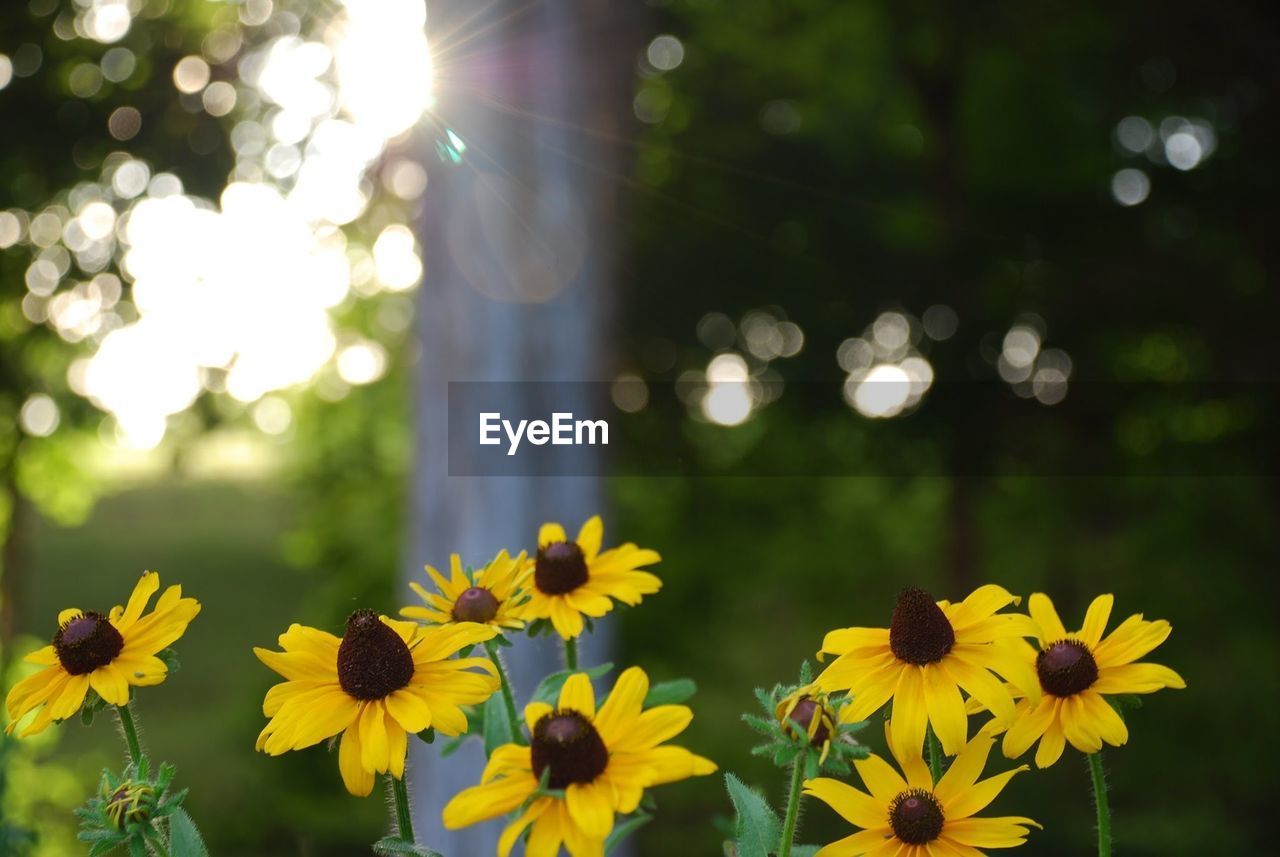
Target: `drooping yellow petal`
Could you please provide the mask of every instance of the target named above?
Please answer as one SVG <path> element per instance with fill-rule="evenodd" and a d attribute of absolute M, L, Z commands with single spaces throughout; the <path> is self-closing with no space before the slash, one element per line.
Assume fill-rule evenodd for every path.
<path fill-rule="evenodd" d="M 893 709 L 890 724 L 890 738 L 892 751 L 897 758 L 901 759 L 920 752 L 925 736 L 928 718 L 921 667 L 909 666 L 903 670 L 893 697 Z"/>
<path fill-rule="evenodd" d="M 361 760 L 363 765 L 367 770 L 375 772 L 386 772 L 389 766 L 389 747 L 384 713 L 385 709 L 381 701 L 372 701 L 365 704 L 360 714 L 358 724 L 362 753 Z"/>
<path fill-rule="evenodd" d="M 94 670 L 89 675 L 90 685 L 108 705 L 121 706 L 128 704 L 130 692 L 126 674 L 116 668 L 112 662 L 104 666 Z"/>
<path fill-rule="evenodd" d="M 1101 740 L 1113 746 L 1123 746 L 1129 738 L 1127 727 L 1123 719 L 1109 703 L 1096 690 L 1091 688 L 1078 695 L 1083 709 L 1083 714 L 1089 718 L 1092 724 L 1092 731 L 1097 733 Z"/>
<path fill-rule="evenodd" d="M 1040 740 L 1035 757 L 1036 766 L 1043 769 L 1051 766 L 1060 758 L 1065 746 L 1065 736 L 1062 727 L 1060 705 L 1055 707 L 1055 716 L 1046 729 Z"/>
<path fill-rule="evenodd" d="M 516 842 L 527 827 L 535 822 L 549 806 L 551 802 L 551 798 L 542 798 L 532 802 L 519 817 L 504 829 L 498 843 L 498 857 L 508 857 Z"/>
<path fill-rule="evenodd" d="M 559 635 L 565 639 L 574 639 L 582 633 L 584 627 L 582 615 L 567 604 L 563 596 L 554 596 L 550 599 L 550 616 L 553 626 Z"/>
<path fill-rule="evenodd" d="M 1057 718 L 1059 702 L 1058 698 L 1046 695 L 1041 700 L 1039 704 L 1032 707 L 1025 701 L 1020 702 L 1017 709 L 1018 713 L 1003 739 L 1002 750 L 1007 758 L 1017 758 L 1027 751 L 1046 731 Z"/>
<path fill-rule="evenodd" d="M 409 688 L 402 688 L 384 699 L 388 713 L 406 731 L 416 734 L 430 727 L 432 720 L 432 711 L 423 697 Z"/>
<path fill-rule="evenodd" d="M 571 820 L 591 839 L 602 839 L 608 836 L 612 829 L 614 820 L 614 811 L 612 801 L 612 791 L 607 784 L 602 785 L 593 782 L 588 784 L 570 784 L 566 790 L 566 803 Z"/>
<path fill-rule="evenodd" d="M 940 664 L 930 664 L 921 668 L 926 706 L 929 719 L 946 755 L 955 755 L 961 751 L 967 739 L 968 716 L 958 686 Z"/>
<path fill-rule="evenodd" d="M 475 823 L 506 814 L 522 804 L 538 787 L 538 781 L 530 775 L 515 775 L 505 777 L 465 789 L 447 803 L 442 813 L 443 823 L 446 829 L 455 830 Z"/>
<path fill-rule="evenodd" d="M 362 761 L 363 751 L 359 736 L 359 723 L 355 722 L 343 732 L 339 750 L 339 767 L 345 787 L 352 795 L 363 797 L 371 793 L 374 781 L 373 772 L 366 769 Z"/>

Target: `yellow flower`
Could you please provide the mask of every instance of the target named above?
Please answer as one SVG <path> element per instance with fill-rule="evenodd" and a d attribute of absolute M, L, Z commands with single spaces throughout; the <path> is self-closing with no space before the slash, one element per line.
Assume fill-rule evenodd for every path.
<path fill-rule="evenodd" d="M 935 786 L 919 751 L 897 759 L 906 779 L 877 755 L 853 762 L 869 794 L 830 777 L 807 780 L 804 791 L 829 805 L 846 820 L 862 830 L 821 848 L 818 857 L 982 857 L 979 848 L 1009 848 L 1024 844 L 1029 827 L 1040 827 L 1034 820 L 1021 817 L 973 818 L 992 801 L 1015 774 L 1028 769 L 1025 765 L 978 782 L 993 742 L 992 738 L 981 734 L 967 743 Z"/>
<path fill-rule="evenodd" d="M 825 763 L 831 748 L 831 741 L 836 732 L 835 712 L 828 702 L 827 695 L 815 683 L 799 687 L 780 701 L 775 710 L 775 715 L 781 727 L 787 734 L 797 737 L 802 734 L 807 735 L 811 746 L 821 748 L 819 763 Z"/>
<path fill-rule="evenodd" d="M 27 656 L 26 661 L 45 667 L 17 684 L 8 695 L 6 705 L 10 720 L 5 734 L 11 734 L 25 715 L 39 708 L 39 713 L 21 733 L 22 738 L 40 732 L 56 721 L 65 720 L 79 710 L 90 687 L 110 705 L 122 706 L 128 704 L 132 687 L 153 686 L 164 682 L 168 668 L 156 655 L 180 638 L 202 607 L 194 598 L 183 598 L 181 586 L 170 586 L 156 602 L 153 612 L 143 615 L 148 603 L 161 584 L 158 573 L 145 572 L 135 587 L 126 606 L 114 606 L 108 615 L 74 609 L 63 610 L 58 617 L 59 629 L 50 645 Z"/>
<path fill-rule="evenodd" d="M 1019 638 L 1034 635 L 1035 629 L 1026 615 L 997 613 L 1020 600 L 997 585 L 985 585 L 959 603 L 936 602 L 923 589 L 907 588 L 899 594 L 889 629 L 849 628 L 827 633 L 820 653 L 839 654 L 815 682 L 827 693 L 847 689 L 854 700 L 839 712 L 842 723 L 864 720 L 892 699 L 891 741 L 900 757 L 921 750 L 927 725 L 931 725 L 947 755 L 955 755 L 967 743 L 968 718 L 961 689 L 983 704 L 1005 723 L 1011 722 L 1015 711 L 1013 695 L 997 675 L 1038 701 L 1039 689 L 1034 672 L 1023 653 L 1027 647 Z"/>
<path fill-rule="evenodd" d="M 583 616 L 598 618 L 613 610 L 613 598 L 633 606 L 640 603 L 643 596 L 656 593 L 661 587 L 660 578 L 639 568 L 660 561 L 659 553 L 629 543 L 601 552 L 603 525 L 600 516 L 594 516 L 583 524 L 576 540 L 569 541 L 561 524 L 547 523 L 540 527 L 531 598 L 524 611 L 525 619 L 548 618 L 562 638 L 573 639 L 580 635 L 584 627 Z"/>
<path fill-rule="evenodd" d="M 457 829 L 525 807 L 517 819 L 508 825 L 499 840 L 498 855 L 506 857 L 525 829 L 532 827 L 525 850 L 526 857 L 555 857 L 562 843 L 572 857 L 598 857 L 614 825 L 614 814 L 635 812 L 645 788 L 715 771 L 715 764 L 681 747 L 663 744 L 686 729 L 693 716 L 690 708 L 680 705 L 663 705 L 641 711 L 650 684 L 644 671 L 634 666 L 622 673 L 605 703 L 597 711 L 594 693 L 586 673 L 575 673 L 564 683 L 556 708 L 541 702 L 531 703 L 524 711 L 532 746 L 508 744 L 494 750 L 479 784 L 456 795 L 442 811 L 445 828 Z M 536 793 L 544 775 L 549 789 L 563 792 L 563 796 Z"/>
<path fill-rule="evenodd" d="M 409 585 L 427 606 L 406 606 L 399 611 L 402 616 L 441 625 L 463 622 L 472 622 L 491 625 L 499 629 L 522 629 L 526 623 L 520 615 L 520 607 L 528 599 L 527 582 L 533 571 L 533 564 L 523 551 L 514 559 L 504 550 L 475 575 L 474 581 L 464 572 L 459 554 L 450 555 L 451 574 L 449 580 L 429 565 L 425 569 L 438 588 L 439 594 L 431 592 L 417 582 L 411 581 Z"/>
<path fill-rule="evenodd" d="M 1104 639 L 1115 596 L 1108 594 L 1097 597 L 1088 608 L 1082 629 L 1068 633 L 1048 596 L 1038 592 L 1029 598 L 1029 613 L 1036 624 L 1040 650 L 1033 663 L 1044 695 L 1037 701 L 1018 701 L 1018 716 L 1003 739 L 1003 751 L 1010 759 L 1023 755 L 1037 740 L 1041 741 L 1034 760 L 1041 769 L 1059 760 L 1067 741 L 1083 753 L 1098 753 L 1104 742 L 1117 747 L 1127 742 L 1129 732 L 1122 718 L 1105 699 L 1106 695 L 1151 693 L 1163 688 L 1185 688 L 1185 682 L 1175 671 L 1161 665 L 1135 662 L 1161 644 L 1172 632 L 1168 621 L 1145 621 L 1140 613 L 1129 617 Z"/>
<path fill-rule="evenodd" d="M 460 706 L 485 702 L 499 686 L 494 667 L 487 658 L 452 658 L 458 650 L 493 638 L 496 628 L 470 622 L 440 627 L 427 627 L 382 617 L 366 609 L 351 614 L 343 638 L 296 623 L 278 639 L 283 653 L 255 647 L 257 658 L 288 681 L 273 686 L 266 695 L 262 711 L 271 719 L 257 740 L 257 749 L 274 756 L 312 746 L 340 733 L 339 766 L 347 791 L 361 797 L 371 792 L 375 773 L 389 773 L 397 779 L 403 779 L 408 735 L 432 728 L 451 737 L 467 731 L 467 718 Z"/>

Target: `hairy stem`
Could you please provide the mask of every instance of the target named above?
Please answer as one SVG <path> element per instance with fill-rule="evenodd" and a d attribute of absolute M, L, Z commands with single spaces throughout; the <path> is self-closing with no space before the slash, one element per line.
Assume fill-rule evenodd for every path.
<path fill-rule="evenodd" d="M 782 835 L 778 853 L 779 857 L 790 857 L 796 832 L 804 778 L 806 752 L 798 755 L 793 765 L 793 774 Z"/>
<path fill-rule="evenodd" d="M 142 755 L 141 747 L 134 719 L 131 710 L 131 702 L 123 706 L 116 706 L 115 710 L 127 744 L 129 756 L 135 767 L 140 764 Z"/>
<path fill-rule="evenodd" d="M 161 835 L 153 828 L 148 827 L 144 833 L 144 837 L 150 847 L 157 857 L 170 857 L 170 853 Z"/>
<path fill-rule="evenodd" d="M 1087 754 L 1092 780 L 1092 788 L 1096 811 L 1098 839 L 1098 857 L 1111 857 L 1112 847 L 1111 822 L 1105 773 L 1103 767 L 1101 753 Z"/>
<path fill-rule="evenodd" d="M 411 810 L 406 780 L 388 775 L 394 798 L 397 826 L 400 839 L 409 843 L 416 843 L 413 827 Z"/>
<path fill-rule="evenodd" d="M 510 737 L 513 742 L 524 744 L 523 738 L 519 726 L 520 720 L 515 699 L 497 644 L 492 641 L 485 642 L 486 650 L 497 671 L 500 682 L 501 691 L 509 719 L 511 733 Z"/>

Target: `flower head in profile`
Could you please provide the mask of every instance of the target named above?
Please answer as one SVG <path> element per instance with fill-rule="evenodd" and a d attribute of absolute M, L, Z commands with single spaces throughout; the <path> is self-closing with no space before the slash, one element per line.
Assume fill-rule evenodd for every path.
<path fill-rule="evenodd" d="M 947 755 L 955 755 L 967 744 L 968 714 L 961 690 L 976 699 L 1006 724 L 1014 717 L 1015 707 L 1011 690 L 1001 679 L 1038 702 L 1039 684 L 1024 654 L 1027 647 L 1020 637 L 1035 635 L 1034 627 L 1026 615 L 998 612 L 1019 599 L 997 585 L 984 585 L 959 603 L 937 602 L 922 589 L 906 588 L 899 594 L 889 628 L 846 628 L 827 633 L 820 653 L 839 655 L 818 677 L 817 685 L 828 692 L 847 690 L 853 701 L 840 712 L 842 721 L 855 722 L 865 719 L 893 700 L 890 741 L 901 758 L 921 750 L 927 726 L 932 726 Z"/>
<path fill-rule="evenodd" d="M 146 571 L 138 581 L 126 605 L 113 607 L 108 614 L 72 609 L 61 611 L 52 644 L 27 656 L 26 660 L 44 668 L 18 683 L 10 692 L 5 703 L 10 720 L 5 733 L 12 733 L 26 714 L 38 712 L 20 734 L 24 737 L 41 732 L 52 723 L 67 719 L 79 710 L 91 688 L 108 704 L 122 706 L 129 702 L 132 687 L 154 686 L 164 682 L 169 668 L 157 655 L 181 637 L 202 606 L 193 598 L 183 598 L 181 585 L 170 586 L 161 596 L 150 613 L 144 613 L 150 600 L 160 587 L 159 574 Z"/>
<path fill-rule="evenodd" d="M 308 747 L 340 734 L 339 767 L 348 792 L 363 797 L 371 792 L 375 773 L 385 773 L 403 779 L 408 735 L 432 728 L 451 737 L 467 731 L 467 718 L 460 706 L 483 703 L 499 687 L 494 668 L 487 658 L 450 658 L 461 649 L 493 638 L 496 628 L 470 622 L 432 628 L 382 617 L 366 609 L 351 614 L 342 638 L 296 623 L 278 639 L 283 652 L 254 648 L 258 659 L 287 680 L 270 688 L 262 709 L 270 720 L 257 739 L 257 748 L 273 756 Z"/>
<path fill-rule="evenodd" d="M 527 584 L 535 568 L 524 552 L 513 558 L 504 549 L 489 563 L 473 575 L 464 570 L 458 553 L 450 556 L 450 575 L 447 579 L 433 567 L 427 565 L 425 569 L 439 591 L 432 593 L 414 580 L 409 585 L 424 602 L 423 606 L 406 606 L 399 611 L 402 616 L 439 625 L 468 622 L 491 625 L 497 628 L 518 630 L 524 627 L 525 621 L 521 616 L 521 607 L 528 599 Z"/>
<path fill-rule="evenodd" d="M 1035 821 L 1021 817 L 975 818 L 1003 789 L 1014 775 L 1028 769 L 1024 766 L 979 781 L 994 740 L 988 735 L 978 735 L 965 745 L 935 786 L 919 750 L 898 760 L 902 775 L 881 757 L 873 756 L 853 762 L 867 792 L 833 779 L 821 778 L 805 781 L 805 792 L 827 804 L 860 831 L 823 847 L 816 857 L 981 857 L 986 848 L 1010 848 L 1023 844 L 1030 827 L 1040 827 Z"/>
<path fill-rule="evenodd" d="M 633 667 L 623 672 L 604 704 L 597 711 L 595 696 L 587 674 L 575 673 L 566 680 L 555 707 L 536 701 L 525 708 L 525 718 L 531 737 L 529 747 L 511 743 L 497 748 L 490 757 L 480 784 L 460 792 L 442 811 L 445 827 L 453 830 L 521 809 L 519 816 L 506 827 L 499 841 L 498 856 L 506 857 L 525 830 L 530 831 L 525 851 L 528 857 L 554 857 L 563 845 L 572 857 L 596 857 L 613 828 L 615 815 L 636 811 L 645 788 L 714 772 L 716 765 L 684 748 L 663 743 L 686 729 L 693 715 L 686 705 L 661 705 L 642 711 L 650 683 L 643 670 Z"/>
<path fill-rule="evenodd" d="M 611 611 L 615 599 L 629 605 L 639 604 L 644 596 L 656 593 L 661 587 L 660 578 L 640 568 L 661 561 L 658 553 L 629 543 L 602 551 L 603 523 L 598 515 L 584 523 L 576 539 L 569 540 L 563 527 L 556 523 L 547 523 L 540 528 L 530 601 L 523 612 L 527 619 L 549 619 L 562 639 L 578 638 L 584 627 L 583 616 L 598 618 Z"/>
<path fill-rule="evenodd" d="M 1017 717 L 1003 738 L 1003 752 L 1012 759 L 1022 755 L 1039 739 L 1035 762 L 1040 768 L 1051 766 L 1062 754 L 1066 741 L 1083 753 L 1097 753 L 1104 743 L 1119 747 L 1128 741 L 1127 724 L 1105 699 L 1107 695 L 1148 694 L 1164 688 L 1185 688 L 1185 681 L 1173 670 L 1161 665 L 1135 662 L 1163 643 L 1172 630 L 1167 620 L 1146 621 L 1140 613 L 1129 617 L 1104 638 L 1114 601 L 1113 594 L 1099 595 L 1088 608 L 1082 629 L 1068 633 L 1050 599 L 1040 592 L 1030 596 L 1028 608 L 1037 628 L 1039 650 L 1033 663 L 1043 693 L 1039 700 L 1020 700 Z"/>

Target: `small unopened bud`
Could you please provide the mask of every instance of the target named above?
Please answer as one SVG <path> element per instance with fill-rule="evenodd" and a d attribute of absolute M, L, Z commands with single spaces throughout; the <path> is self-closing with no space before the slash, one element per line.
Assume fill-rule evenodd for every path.
<path fill-rule="evenodd" d="M 144 823 L 149 820 L 157 805 L 157 796 L 153 787 L 146 783 L 136 783 L 132 781 L 126 781 L 106 796 L 105 814 L 117 829 L 124 830 L 131 824 Z"/>

